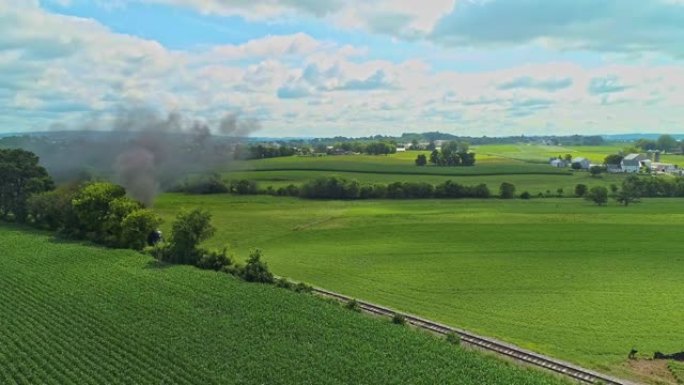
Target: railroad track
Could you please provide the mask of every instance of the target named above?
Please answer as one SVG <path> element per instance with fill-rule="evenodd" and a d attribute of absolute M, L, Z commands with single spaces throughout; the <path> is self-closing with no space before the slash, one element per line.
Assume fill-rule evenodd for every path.
<path fill-rule="evenodd" d="M 397 312 L 388 308 L 362 301 L 356 300 L 361 310 L 365 312 L 380 316 L 392 317 L 398 314 L 402 315 L 409 324 L 438 334 L 445 335 L 455 332 L 460 338 L 461 342 L 479 348 L 505 356 L 509 358 L 559 374 L 585 383 L 594 384 L 619 385 L 633 385 L 633 383 L 592 371 L 558 360 L 523 349 L 519 347 L 490 338 L 479 336 L 466 331 L 454 328 L 415 316 Z M 353 299 L 343 295 L 318 288 L 314 288 L 315 293 L 322 296 L 335 299 L 341 302 L 348 302 Z"/>

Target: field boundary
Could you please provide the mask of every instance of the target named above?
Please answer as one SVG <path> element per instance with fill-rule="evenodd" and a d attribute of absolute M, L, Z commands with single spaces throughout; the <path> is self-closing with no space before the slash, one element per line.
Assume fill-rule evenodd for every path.
<path fill-rule="evenodd" d="M 476 173 L 467 173 L 461 174 L 437 172 L 433 173 L 405 171 L 389 171 L 355 170 L 328 168 L 289 168 L 267 168 L 247 170 L 240 170 L 240 172 L 274 172 L 297 171 L 310 171 L 350 173 L 371 174 L 396 175 L 410 175 L 433 176 L 473 177 L 484 176 L 499 176 L 518 175 L 570 176 L 574 175 L 570 171 L 564 172 L 523 171 L 519 172 L 515 171 L 506 172 Z"/>
<path fill-rule="evenodd" d="M 389 317 L 400 315 L 404 317 L 407 323 L 419 328 L 442 335 L 453 333 L 457 334 L 462 342 L 476 348 L 482 349 L 511 359 L 567 377 L 580 382 L 591 384 L 622 385 L 636 385 L 636 383 L 603 374 L 563 361 L 524 349 L 514 345 L 491 338 L 482 336 L 460 329 L 455 328 L 413 315 L 396 311 L 386 307 L 359 300 L 337 293 L 314 287 L 313 292 L 320 296 L 334 299 L 344 303 L 355 300 L 362 311 L 375 315 Z"/>

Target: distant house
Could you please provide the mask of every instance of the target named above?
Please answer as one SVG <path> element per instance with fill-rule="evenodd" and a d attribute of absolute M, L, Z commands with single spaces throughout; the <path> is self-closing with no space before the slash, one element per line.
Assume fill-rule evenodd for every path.
<path fill-rule="evenodd" d="M 567 163 L 567 162 L 563 159 L 553 158 L 555 159 L 551 159 L 550 164 L 552 166 L 558 168 L 566 168 L 568 164 Z"/>
<path fill-rule="evenodd" d="M 624 172 L 620 164 L 606 164 L 606 172 L 611 173 L 620 173 Z"/>
<path fill-rule="evenodd" d="M 576 158 L 573 158 L 571 162 L 572 165 L 578 164 L 581 166 L 578 168 L 585 170 L 589 169 L 591 165 L 591 163 L 588 159 L 580 157 Z"/>
<path fill-rule="evenodd" d="M 646 155 L 633 153 L 634 154 L 629 154 L 624 157 L 621 163 L 621 167 L 623 172 L 630 173 L 638 173 L 640 170 L 647 162 L 650 163 L 650 161 Z"/>
<path fill-rule="evenodd" d="M 406 147 L 396 147 L 396 152 L 406 152 Z"/>

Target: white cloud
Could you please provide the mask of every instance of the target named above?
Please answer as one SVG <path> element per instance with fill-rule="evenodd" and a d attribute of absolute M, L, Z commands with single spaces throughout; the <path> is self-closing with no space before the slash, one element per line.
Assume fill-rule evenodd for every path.
<path fill-rule="evenodd" d="M 642 53 L 655 52 L 682 58 L 684 54 L 684 46 L 680 43 L 684 37 L 684 2 L 668 0 L 552 0 L 492 0 L 488 1 L 460 1 L 450 14 L 441 19 L 434 28 L 428 39 L 450 46 L 518 46 L 530 43 L 536 43 L 547 48 L 566 50 L 586 50 L 602 52 Z"/>
<path fill-rule="evenodd" d="M 116 33 L 92 20 L 48 13 L 33 2 L 16 6 L 0 1 L 0 115 L 1 130 L 44 129 L 56 122 L 77 122 L 96 114 L 105 116 L 125 104 L 143 104 L 217 120 L 227 111 L 238 111 L 260 120 L 266 135 L 361 135 L 438 130 L 474 135 L 496 135 L 545 133 L 550 125 L 559 133 L 653 131 L 682 131 L 673 122 L 684 121 L 684 67 L 640 64 L 584 67 L 567 61 L 531 64 L 501 70 L 468 72 L 438 71 L 420 59 L 398 63 L 367 58 L 368 49 L 318 40 L 308 35 L 269 36 L 237 45 L 223 45 L 188 51 L 172 51 L 154 41 Z"/>

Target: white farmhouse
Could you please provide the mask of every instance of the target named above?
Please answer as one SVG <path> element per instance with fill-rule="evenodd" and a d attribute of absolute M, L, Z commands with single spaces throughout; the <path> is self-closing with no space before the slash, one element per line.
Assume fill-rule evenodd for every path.
<path fill-rule="evenodd" d="M 645 165 L 648 160 L 648 157 L 642 154 L 633 153 L 633 154 L 626 155 L 623 159 L 621 163 L 621 167 L 623 172 L 630 173 L 637 173 L 640 171 L 641 167 Z"/>

